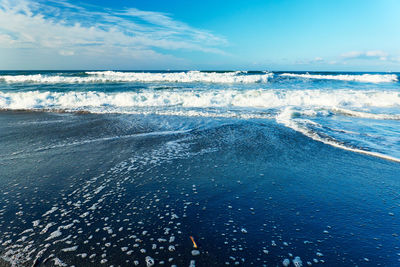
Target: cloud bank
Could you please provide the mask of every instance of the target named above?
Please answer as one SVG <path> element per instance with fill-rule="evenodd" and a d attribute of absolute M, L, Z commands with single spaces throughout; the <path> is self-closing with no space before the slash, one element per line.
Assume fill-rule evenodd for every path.
<path fill-rule="evenodd" d="M 172 55 L 174 51 L 192 51 L 216 54 L 225 54 L 221 48 L 228 42 L 223 38 L 215 35 L 205 30 L 195 28 L 174 19 L 168 14 L 158 12 L 146 11 L 133 8 L 118 10 L 112 10 L 92 6 L 88 7 L 74 5 L 66 1 L 42 1 L 36 2 L 28 0 L 0 0 L 0 49 L 10 54 L 10 61 L 14 58 L 21 60 L 25 57 L 27 61 L 35 60 L 38 65 L 41 61 L 50 65 L 60 66 L 59 61 L 73 62 L 65 59 L 72 56 L 75 62 L 87 68 L 83 61 L 101 64 L 124 62 L 132 67 L 145 65 L 152 61 L 150 65 L 175 64 L 184 63 L 184 60 Z M 4 68 L 0 62 L 0 67 Z"/>

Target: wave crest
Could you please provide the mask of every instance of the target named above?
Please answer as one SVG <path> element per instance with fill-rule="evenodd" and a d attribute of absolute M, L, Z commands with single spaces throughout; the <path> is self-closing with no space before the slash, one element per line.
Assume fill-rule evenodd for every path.
<path fill-rule="evenodd" d="M 87 92 L 42 92 L 38 91 L 20 92 L 0 92 L 0 108 L 5 109 L 64 109 L 79 110 L 86 109 L 90 112 L 93 107 L 97 110 L 113 110 L 117 113 L 119 108 L 132 109 L 139 107 L 172 107 L 198 108 L 221 107 L 228 109 L 234 107 L 253 109 L 269 109 L 287 107 L 298 107 L 302 109 L 309 107 L 316 108 L 342 109 L 342 113 L 349 113 L 349 111 L 343 112 L 344 109 L 348 110 L 361 109 L 372 107 L 400 107 L 400 93 L 391 91 L 376 91 L 338 90 L 333 91 L 311 90 L 259 90 L 243 90 L 191 91 L 175 91 L 171 90 L 109 93 L 91 91 Z M 357 116 L 358 112 L 353 112 L 352 116 Z"/>
<path fill-rule="evenodd" d="M 25 75 L 4 75 L 0 76 L 0 80 L 9 83 L 42 83 L 55 84 L 64 83 L 68 84 L 77 83 L 96 83 L 119 82 L 157 82 L 180 83 L 192 83 L 196 82 L 211 83 L 265 83 L 271 80 L 275 75 L 271 72 L 267 72 L 260 74 L 250 74 L 244 71 L 228 72 L 206 72 L 198 71 L 176 72 L 129 72 L 107 71 L 91 71 L 83 73 L 87 76 L 50 75 L 41 74 Z M 374 83 L 384 83 L 397 82 L 399 77 L 395 74 L 337 74 L 333 75 L 288 73 L 283 73 L 276 77 L 288 77 L 304 79 L 335 80 Z"/>
<path fill-rule="evenodd" d="M 24 83 L 28 82 L 35 83 L 93 83 L 120 82 L 161 82 L 184 83 L 200 82 L 211 83 L 266 83 L 273 75 L 272 73 L 244 75 L 246 73 L 240 71 L 234 72 L 202 72 L 198 71 L 180 72 L 157 73 L 143 72 L 126 72 L 104 71 L 97 71 L 95 72 L 86 72 L 87 76 L 73 76 L 51 75 L 44 75 L 40 74 L 32 75 L 6 75 L 0 76 L 0 79 L 8 83 Z"/>
<path fill-rule="evenodd" d="M 363 82 L 376 83 L 383 83 L 395 82 L 399 81 L 397 75 L 393 74 L 361 74 L 357 75 L 349 74 L 327 75 L 309 74 L 284 73 L 279 76 L 288 77 L 302 78 L 313 79 L 334 80 L 351 81 Z"/>

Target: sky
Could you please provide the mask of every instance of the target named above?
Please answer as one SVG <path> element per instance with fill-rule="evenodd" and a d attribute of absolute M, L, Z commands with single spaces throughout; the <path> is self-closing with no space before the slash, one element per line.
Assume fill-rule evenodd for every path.
<path fill-rule="evenodd" d="M 198 1 L 132 0 L 0 0 L 0 70 L 60 69 L 165 70 L 259 70 L 348 71 L 400 71 L 400 1 L 396 0 L 268 0 L 230 1 L 206 0 Z"/>

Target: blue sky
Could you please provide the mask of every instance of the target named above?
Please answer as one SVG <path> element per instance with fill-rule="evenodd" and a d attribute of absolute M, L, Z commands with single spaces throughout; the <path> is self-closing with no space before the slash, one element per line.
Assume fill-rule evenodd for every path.
<path fill-rule="evenodd" d="M 0 0 L 0 69 L 231 69 L 280 70 L 334 70 L 357 71 L 400 71 L 400 1 L 394 0 L 318 0 L 290 1 L 286 0 L 224 1 L 190 1 L 86 0 L 82 1 L 64 0 L 43 1 L 23 0 Z"/>

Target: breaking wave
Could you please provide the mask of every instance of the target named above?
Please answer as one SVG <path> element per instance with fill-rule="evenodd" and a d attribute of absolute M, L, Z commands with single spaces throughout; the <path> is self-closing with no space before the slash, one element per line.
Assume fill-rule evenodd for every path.
<path fill-rule="evenodd" d="M 35 83 L 93 83 L 120 82 L 162 82 L 185 83 L 201 82 L 210 83 L 263 83 L 267 82 L 269 78 L 273 77 L 272 73 L 255 74 L 247 75 L 246 72 L 202 72 L 198 71 L 178 72 L 155 73 L 145 72 L 126 72 L 104 71 L 97 71 L 95 72 L 85 72 L 86 76 L 75 76 L 53 75 L 36 74 L 34 75 L 6 75 L 0 76 L 0 79 L 8 83 L 24 83 L 28 82 Z"/>
<path fill-rule="evenodd" d="M 400 114 L 379 114 L 367 112 L 357 111 L 347 109 L 339 108 L 335 108 L 331 110 L 335 113 L 347 116 L 362 118 L 380 120 L 400 120 Z"/>
<path fill-rule="evenodd" d="M 197 82 L 210 83 L 220 83 L 224 84 L 235 83 L 266 83 L 273 78 L 286 77 L 305 79 L 334 80 L 363 82 L 372 83 L 384 83 L 397 82 L 399 77 L 395 74 L 338 74 L 332 75 L 314 74 L 284 73 L 276 75 L 271 72 L 265 72 L 249 73 L 245 71 L 225 72 L 208 72 L 196 71 L 174 72 L 129 72 L 107 71 L 92 71 L 82 73 L 79 75 L 57 74 L 42 74 L 20 75 L 0 75 L 0 80 L 9 83 L 34 83 L 55 84 L 66 83 L 64 84 L 83 83 L 96 83 L 119 82 L 156 82 L 179 83 L 193 83 Z"/>
<path fill-rule="evenodd" d="M 317 141 L 344 149 L 379 157 L 400 162 L 397 149 L 387 150 L 394 145 L 392 136 L 395 132 L 395 125 L 400 119 L 400 91 L 371 89 L 358 90 L 348 89 L 322 90 L 300 89 L 292 90 L 270 89 L 250 89 L 246 90 L 234 89 L 199 90 L 170 89 L 164 90 L 149 90 L 120 92 L 80 91 L 54 92 L 50 91 L 0 91 L 0 110 L 20 110 L 37 111 L 101 113 L 143 114 L 174 115 L 192 117 L 215 117 L 253 119 L 274 119 L 278 122 Z M 324 121 L 335 115 L 340 115 L 332 120 L 343 118 L 347 120 L 351 117 L 359 118 L 363 121 L 368 120 L 379 120 L 378 124 L 384 122 L 391 126 L 376 140 L 376 144 L 368 151 L 363 144 L 372 144 L 367 139 L 364 143 L 362 137 L 357 137 L 358 142 L 353 142 L 345 136 L 325 130 Z M 361 123 L 355 131 L 360 133 L 366 131 Z M 353 130 L 345 127 L 339 131 Z M 322 119 L 322 125 L 317 125 Z M 345 140 L 345 143 L 337 140 Z"/>
<path fill-rule="evenodd" d="M 381 83 L 395 82 L 399 81 L 397 75 L 393 74 L 358 74 L 360 75 L 352 74 L 345 74 L 329 75 L 309 74 L 284 73 L 279 76 L 288 77 L 302 78 L 311 79 L 334 80 L 351 81 L 362 82 L 377 83 Z"/>
<path fill-rule="evenodd" d="M 87 92 L 49 92 L 34 91 L 22 92 L 0 92 L 0 108 L 5 109 L 59 109 L 82 110 L 91 111 L 93 107 L 98 110 L 103 108 L 105 112 L 111 110 L 118 113 L 118 108 L 131 109 L 138 107 L 174 107 L 197 108 L 222 107 L 228 109 L 232 107 L 264 109 L 279 108 L 288 106 L 301 108 L 312 107 L 330 108 L 343 113 L 348 113 L 354 116 L 369 116 L 365 113 L 350 111 L 354 108 L 361 109 L 371 107 L 400 107 L 400 93 L 392 91 L 381 91 L 337 90 L 333 91 L 311 90 L 276 90 L 272 89 L 264 90 L 260 89 L 243 91 L 238 90 L 192 91 L 149 91 L 108 93 L 91 91 Z"/>
<path fill-rule="evenodd" d="M 400 158 L 392 156 L 382 153 L 363 149 L 347 144 L 327 135 L 319 133 L 307 127 L 307 124 L 317 124 L 309 120 L 303 119 L 299 121 L 292 119 L 296 112 L 291 108 L 285 108 L 276 118 L 277 122 L 314 140 L 331 146 L 350 151 L 371 156 L 377 157 L 388 160 L 396 162 L 400 162 Z M 397 114 L 397 120 L 399 117 Z"/>

